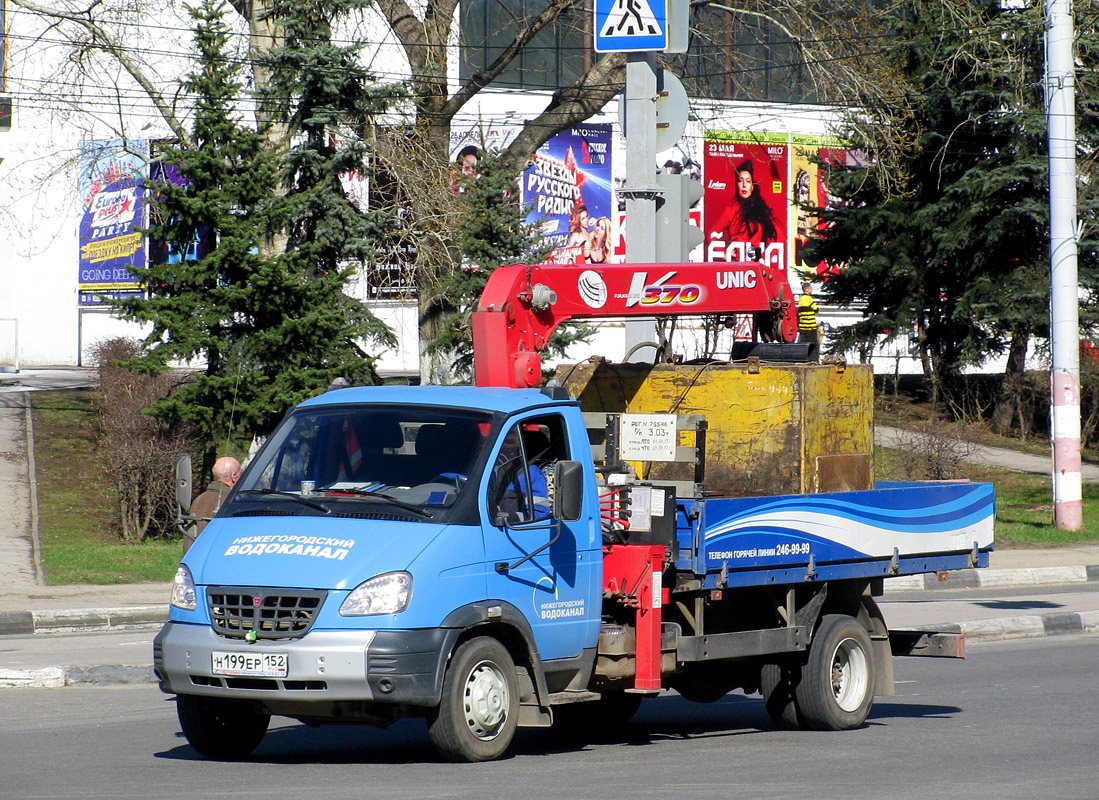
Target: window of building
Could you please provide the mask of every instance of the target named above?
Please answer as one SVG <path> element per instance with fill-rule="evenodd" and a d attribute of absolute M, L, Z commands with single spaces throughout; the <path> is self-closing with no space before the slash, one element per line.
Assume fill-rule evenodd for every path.
<path fill-rule="evenodd" d="M 511 63 L 508 68 L 491 86 L 498 88 L 553 89 L 573 83 L 590 67 L 594 56 L 590 31 L 591 7 L 586 3 L 567 11 L 552 25 L 542 30 Z M 492 64 L 521 31 L 545 9 L 546 0 L 463 0 L 461 7 L 461 41 L 460 78 L 466 80 L 477 71 Z"/>
<path fill-rule="evenodd" d="M 670 68 L 682 77 L 691 95 L 719 99 L 782 102 L 817 102 L 799 50 L 781 26 L 767 19 L 706 7 L 693 9 L 690 52 L 667 59 Z M 573 83 L 590 67 L 596 56 L 592 48 L 592 4 L 586 3 L 563 15 L 556 24 L 542 31 L 491 86 L 500 88 L 553 89 Z M 459 76 L 463 80 L 492 63 L 510 44 L 519 30 L 545 8 L 545 0 L 463 0 L 461 8 L 462 45 Z"/>

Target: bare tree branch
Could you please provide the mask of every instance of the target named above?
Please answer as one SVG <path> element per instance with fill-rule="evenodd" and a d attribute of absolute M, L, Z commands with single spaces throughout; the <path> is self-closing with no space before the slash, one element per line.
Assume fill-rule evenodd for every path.
<path fill-rule="evenodd" d="M 534 152 L 558 131 L 583 122 L 599 111 L 623 89 L 625 77 L 625 56 L 620 53 L 606 54 L 584 75 L 570 86 L 561 88 L 555 92 L 546 108 L 536 117 L 525 125 L 521 132 L 505 151 L 501 159 L 503 163 L 512 168 L 521 169 Z"/>
<path fill-rule="evenodd" d="M 540 32 L 553 23 L 565 12 L 577 6 L 581 0 L 549 0 L 548 4 L 538 16 L 520 31 L 512 41 L 491 64 L 474 74 L 450 99 L 440 111 L 445 118 L 452 118 L 464 104 L 486 86 L 501 75 L 529 42 Z"/>
<path fill-rule="evenodd" d="M 29 0 L 10 0 L 15 5 L 47 19 L 65 20 L 83 28 L 91 34 L 94 47 L 112 56 L 143 90 L 173 133 L 182 142 L 190 142 L 189 134 L 174 110 L 138 63 L 128 55 L 127 48 L 92 17 L 91 11 L 99 4 L 99 0 L 93 3 L 85 12 L 73 13 L 40 5 Z"/>

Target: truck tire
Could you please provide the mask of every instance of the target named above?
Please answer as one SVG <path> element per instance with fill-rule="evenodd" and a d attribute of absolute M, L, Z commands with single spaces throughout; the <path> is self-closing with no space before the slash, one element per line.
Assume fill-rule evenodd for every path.
<path fill-rule="evenodd" d="M 188 742 L 203 755 L 216 760 L 230 760 L 245 757 L 257 747 L 265 736 L 271 718 L 268 714 L 257 709 L 255 705 L 241 700 L 181 694 L 176 697 L 177 715 L 183 732 Z"/>
<path fill-rule="evenodd" d="M 797 729 L 803 726 L 803 722 L 797 706 L 796 692 L 802 678 L 803 664 L 792 657 L 784 660 L 764 664 L 761 669 L 760 681 L 761 691 L 767 712 L 776 726 L 783 729 Z"/>
<path fill-rule="evenodd" d="M 507 650 L 495 638 L 479 637 L 465 642 L 457 648 L 444 677 L 441 702 L 428 716 L 429 735 L 438 752 L 447 760 L 463 762 L 487 761 L 500 757 L 510 745 L 517 727 L 518 697 L 515 664 Z"/>
<path fill-rule="evenodd" d="M 813 639 L 801 680 L 796 689 L 797 708 L 806 727 L 816 730 L 843 730 L 859 727 L 865 722 L 874 699 L 875 671 L 869 635 L 863 626 L 850 616 L 834 614 L 824 616 Z"/>

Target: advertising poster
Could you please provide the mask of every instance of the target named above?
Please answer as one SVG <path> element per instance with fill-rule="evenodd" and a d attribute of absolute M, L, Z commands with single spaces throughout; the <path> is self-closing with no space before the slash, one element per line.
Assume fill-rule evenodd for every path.
<path fill-rule="evenodd" d="M 202 245 L 201 231 L 196 230 L 187 243 L 167 242 L 150 237 L 147 243 L 149 264 L 172 264 L 187 261 L 198 261 L 207 255 Z M 155 194 L 160 183 L 169 183 L 183 187 L 187 182 L 180 173 L 178 165 L 155 159 L 150 168 L 148 188 Z M 156 216 L 153 205 L 149 203 L 149 227 L 161 224 L 162 220 Z M 153 196 L 150 194 L 144 199 L 148 200 Z"/>
<path fill-rule="evenodd" d="M 789 155 L 788 135 L 707 130 L 704 137 L 703 172 L 705 185 L 703 225 L 705 261 L 757 261 L 768 267 L 784 270 L 790 262 L 789 255 L 788 219 L 790 204 L 788 185 Z"/>
<path fill-rule="evenodd" d="M 515 138 L 521 130 L 521 125 L 511 124 L 487 124 L 483 122 L 463 130 L 452 130 L 450 138 L 450 159 L 451 163 L 449 179 L 451 191 L 456 195 L 464 192 L 463 183 L 477 178 L 478 174 L 477 164 L 484 151 L 495 152 L 506 148 Z"/>
<path fill-rule="evenodd" d="M 832 137 L 815 137 L 792 135 L 791 140 L 791 158 L 792 184 L 791 213 L 795 222 L 791 227 L 790 250 L 798 276 L 810 280 L 817 280 L 831 271 L 824 261 L 810 262 L 805 253 L 805 247 L 811 236 L 822 232 L 822 224 L 816 214 L 803 208 L 807 204 L 813 207 L 826 207 L 831 203 L 827 187 L 827 165 L 822 168 L 821 164 L 846 164 L 847 152 L 839 139 Z"/>
<path fill-rule="evenodd" d="M 125 143 L 120 141 L 94 142 L 82 146 L 79 191 L 83 212 L 79 230 L 79 306 L 101 305 L 105 300 L 140 293 L 143 289 L 129 271 L 131 267 L 143 268 L 145 264 L 144 234 L 139 231 L 144 225 L 143 181 L 147 174 L 148 142 L 135 140 Z"/>
<path fill-rule="evenodd" d="M 553 137 L 536 152 L 533 165 L 524 172 L 522 178 L 522 201 L 528 208 L 527 223 L 538 226 L 546 240 L 553 248 L 546 259 L 547 263 L 568 264 L 607 263 L 613 260 L 615 208 L 612 189 L 611 124 L 592 124 L 568 129 Z"/>

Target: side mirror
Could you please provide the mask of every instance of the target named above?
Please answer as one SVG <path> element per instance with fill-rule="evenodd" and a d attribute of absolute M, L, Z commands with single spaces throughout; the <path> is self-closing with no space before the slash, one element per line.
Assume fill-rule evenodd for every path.
<path fill-rule="evenodd" d="M 563 522 L 574 522 L 580 519 L 582 511 L 584 494 L 584 479 L 583 468 L 580 462 L 572 461 L 558 461 L 554 471 L 554 487 L 553 510 L 556 519 Z"/>
<path fill-rule="evenodd" d="M 176 500 L 180 517 L 189 512 L 192 500 L 192 462 L 190 454 L 183 454 L 177 457 L 175 468 L 175 478 Z"/>

